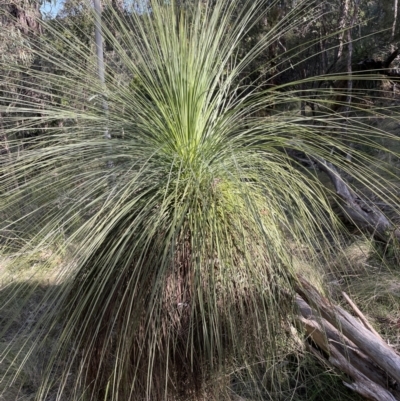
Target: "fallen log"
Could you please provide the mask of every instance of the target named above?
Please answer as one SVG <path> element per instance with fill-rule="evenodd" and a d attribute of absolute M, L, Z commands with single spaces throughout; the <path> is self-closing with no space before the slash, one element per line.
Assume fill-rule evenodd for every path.
<path fill-rule="evenodd" d="M 355 382 L 351 383 L 344 382 L 343 381 L 344 385 L 368 399 L 375 401 L 396 401 L 396 398 L 389 392 L 380 386 L 376 383 L 370 380 L 366 377 L 360 372 L 341 354 L 335 350 L 335 347 L 332 347 L 331 351 L 331 355 L 330 361 L 334 366 L 339 368 L 353 378 Z"/>
<path fill-rule="evenodd" d="M 340 205 L 348 222 L 356 226 L 361 230 L 365 230 L 382 240 L 387 242 L 391 234 L 400 242 L 400 230 L 394 226 L 379 208 L 363 199 L 354 191 L 350 187 L 341 176 L 336 168 L 333 164 L 322 159 L 315 159 L 318 167 L 328 175 L 335 189 L 338 199 Z"/>
<path fill-rule="evenodd" d="M 307 334 L 318 347 L 323 351 L 323 355 L 329 360 L 331 353 L 331 346 L 335 346 L 338 352 L 348 357 L 352 362 L 355 368 L 360 371 L 371 380 L 385 388 L 388 381 L 388 376 L 381 369 L 377 369 L 375 365 L 371 361 L 357 346 L 348 339 L 337 329 L 327 321 L 313 312 L 310 306 L 298 295 L 296 302 L 299 308 L 301 314 L 300 319 L 306 329 Z"/>
<path fill-rule="evenodd" d="M 308 164 L 312 167 L 318 166 L 319 169 L 327 174 L 334 187 L 337 196 L 337 201 L 347 222 L 357 227 L 362 231 L 366 231 L 382 241 L 387 242 L 394 238 L 400 242 L 400 229 L 395 226 L 375 204 L 364 199 L 351 188 L 345 181 L 340 174 L 337 168 L 331 163 L 321 158 L 313 157 L 305 158 L 298 155 L 293 151 L 288 151 L 291 157 L 302 164 Z"/>
<path fill-rule="evenodd" d="M 378 338 L 361 324 L 351 315 L 347 311 L 340 307 L 331 303 L 325 298 L 319 294 L 317 290 L 304 280 L 300 278 L 301 282 L 301 287 L 298 291 L 310 304 L 316 307 L 321 316 L 334 326 L 338 328 L 340 332 L 362 350 L 365 354 L 369 356 L 374 363 L 385 371 L 390 372 L 390 376 L 400 383 L 400 356 L 388 345 L 380 338 Z M 364 347 L 367 343 L 368 347 Z"/>
<path fill-rule="evenodd" d="M 400 390 L 398 386 L 400 382 L 400 357 L 395 350 L 385 343 L 377 332 L 368 324 L 369 328 L 362 324 L 345 310 L 339 306 L 332 303 L 324 297 L 307 281 L 299 276 L 299 286 L 297 290 L 296 303 L 299 310 L 299 320 L 305 329 L 310 342 L 309 346 L 312 352 L 345 374 L 352 382 L 343 382 L 347 387 L 355 391 L 367 399 L 375 401 L 400 401 Z"/>

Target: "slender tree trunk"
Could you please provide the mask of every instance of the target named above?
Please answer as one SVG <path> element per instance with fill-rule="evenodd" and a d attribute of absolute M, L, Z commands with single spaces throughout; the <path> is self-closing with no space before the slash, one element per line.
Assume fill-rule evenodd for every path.
<path fill-rule="evenodd" d="M 395 31 L 397 22 L 398 8 L 398 0 L 394 0 L 394 19 L 392 28 L 391 41 L 395 40 L 394 39 Z"/>
<path fill-rule="evenodd" d="M 101 85 L 102 105 L 104 114 L 106 119 L 106 123 L 104 131 L 104 137 L 107 141 L 111 139 L 111 133 L 109 132 L 108 121 L 108 116 L 109 110 L 108 101 L 106 97 L 105 71 L 104 58 L 103 40 L 102 27 L 102 12 L 100 0 L 94 0 L 95 18 L 95 36 L 96 48 L 98 71 L 99 80 Z M 107 147 L 107 167 L 113 170 L 114 164 L 111 158 L 112 154 L 112 146 L 110 142 Z M 109 186 L 113 187 L 115 183 L 115 177 L 113 173 L 109 176 Z"/>
<path fill-rule="evenodd" d="M 325 33 L 324 35 L 320 29 L 320 46 L 321 58 L 322 74 L 325 74 L 327 70 L 328 67 L 326 66 L 328 65 L 327 60 L 327 56 L 325 40 L 323 39 L 325 35 Z"/>
<path fill-rule="evenodd" d="M 348 77 L 347 86 L 346 110 L 345 113 L 347 119 L 351 103 L 353 85 L 352 74 L 352 65 L 353 51 L 352 32 L 352 28 L 354 25 L 357 17 L 358 11 L 358 6 L 359 0 L 355 0 L 353 7 L 353 14 L 350 21 L 347 31 L 347 46 L 348 50 L 347 61 L 347 73 Z"/>
<path fill-rule="evenodd" d="M 102 12 L 101 7 L 100 0 L 94 0 L 95 18 L 95 33 L 96 51 L 97 57 L 98 75 L 102 88 L 102 94 L 103 100 L 102 104 L 104 113 L 107 118 L 108 115 L 108 103 L 105 97 L 105 69 L 104 62 L 103 39 L 101 21 L 101 16 Z M 110 134 L 107 125 L 104 134 L 104 139 L 112 139 Z"/>
<path fill-rule="evenodd" d="M 341 6 L 341 10 L 338 27 L 340 32 L 339 33 L 339 44 L 337 56 L 337 59 L 340 59 L 343 53 L 344 44 L 344 40 L 346 25 L 346 21 L 348 20 L 349 10 L 349 4 L 350 0 L 342 0 Z"/>
<path fill-rule="evenodd" d="M 348 74 L 347 89 L 346 104 L 345 108 L 344 115 L 347 121 L 349 116 L 351 105 L 353 88 L 352 69 L 353 50 L 352 33 L 352 29 L 356 21 L 358 12 L 358 6 L 359 0 L 354 0 L 353 8 L 353 12 L 349 26 L 347 30 L 347 45 L 348 49 L 347 62 L 347 76 Z M 349 161 L 351 161 L 352 156 L 350 152 L 348 152 L 345 158 Z M 353 146 L 353 144 L 350 144 L 351 149 Z"/>
<path fill-rule="evenodd" d="M 95 16 L 95 33 L 96 51 L 97 57 L 98 73 L 99 79 L 102 85 L 106 84 L 105 83 L 105 69 L 104 65 L 103 44 L 103 40 L 101 22 L 101 12 L 102 14 L 100 0 L 94 0 Z"/>

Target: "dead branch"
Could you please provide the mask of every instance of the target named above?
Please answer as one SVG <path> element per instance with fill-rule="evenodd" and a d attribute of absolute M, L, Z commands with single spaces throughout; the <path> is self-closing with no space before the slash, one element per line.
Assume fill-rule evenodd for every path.
<path fill-rule="evenodd" d="M 377 207 L 367 202 L 354 192 L 350 187 L 343 179 L 334 165 L 322 159 L 316 159 L 319 168 L 327 174 L 334 186 L 336 192 L 339 198 L 339 204 L 344 212 L 346 220 L 353 224 L 362 230 L 366 230 L 383 241 L 387 242 L 391 234 L 400 241 L 400 230 L 395 228 L 391 222 L 386 217 Z"/>
<path fill-rule="evenodd" d="M 371 326 L 365 316 L 345 292 L 342 292 L 342 294 L 347 303 L 351 306 L 353 310 L 362 322 L 367 329 L 369 330 L 379 338 L 382 339 L 378 332 Z"/>
<path fill-rule="evenodd" d="M 309 283 L 303 277 L 298 277 L 299 283 L 297 290 L 296 303 L 299 310 L 299 320 L 305 328 L 308 338 L 312 340 L 310 346 L 313 353 L 344 373 L 351 380 L 343 383 L 348 387 L 370 400 L 377 401 L 400 401 L 400 392 L 397 385 L 400 381 L 400 357 L 394 349 L 384 342 L 378 333 L 367 328 L 340 306 L 334 304 L 322 295 Z M 355 306 L 354 302 L 347 296 L 351 302 Z M 365 320 L 365 316 L 359 311 Z"/>

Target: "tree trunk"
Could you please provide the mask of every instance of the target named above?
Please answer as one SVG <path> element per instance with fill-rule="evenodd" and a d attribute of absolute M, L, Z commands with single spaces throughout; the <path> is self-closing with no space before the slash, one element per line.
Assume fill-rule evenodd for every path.
<path fill-rule="evenodd" d="M 340 59 L 343 53 L 344 43 L 344 39 L 346 26 L 346 22 L 348 18 L 349 12 L 349 1 L 351 0 L 342 0 L 341 5 L 341 12 L 340 14 L 338 26 L 339 30 L 339 43 L 338 50 L 336 58 L 338 60 Z"/>
<path fill-rule="evenodd" d="M 40 2 L 36 0 L 5 0 L 5 9 L 7 14 L 14 19 L 15 26 L 23 33 L 30 36 L 40 34 L 41 32 L 40 20 L 41 16 L 40 9 Z"/>
<path fill-rule="evenodd" d="M 394 39 L 396 26 L 397 22 L 398 8 L 398 0 L 394 0 L 394 17 L 392 29 L 391 40 L 393 41 Z"/>

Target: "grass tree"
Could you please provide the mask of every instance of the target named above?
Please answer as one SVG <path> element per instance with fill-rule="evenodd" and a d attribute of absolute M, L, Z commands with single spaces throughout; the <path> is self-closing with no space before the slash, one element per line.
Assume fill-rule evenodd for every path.
<path fill-rule="evenodd" d="M 51 391 L 61 400 L 115 400 L 230 399 L 234 390 L 251 399 L 279 399 L 283 355 L 293 348 L 293 340 L 289 335 L 296 313 L 292 296 L 297 282 L 293 250 L 306 247 L 318 273 L 324 260 L 322 249 L 340 246 L 338 222 L 327 199 L 327 191 L 298 160 L 326 161 L 334 164 L 379 195 L 389 194 L 389 180 L 381 181 L 373 154 L 361 152 L 391 135 L 381 130 L 371 131 L 364 118 L 368 112 L 350 114 L 346 121 L 328 107 L 328 92 L 323 89 L 313 101 L 320 104 L 320 115 L 307 117 L 289 105 L 298 105 L 305 93 L 300 83 L 242 91 L 243 75 L 250 63 L 279 37 L 292 31 L 305 18 L 314 19 L 312 2 L 300 1 L 244 56 L 238 57 L 241 38 L 269 13 L 262 1 L 251 1 L 238 8 L 236 2 L 217 1 L 213 3 L 199 1 L 191 8 L 180 8 L 173 2 L 153 2 L 147 11 L 134 9 L 124 16 L 110 10 L 115 25 L 112 31 L 105 18 L 102 29 L 122 70 L 115 71 L 106 66 L 108 114 L 102 113 L 104 85 L 99 82 L 92 50 L 78 44 L 75 37 L 60 36 L 53 22 L 44 22 L 45 29 L 82 58 L 81 65 L 46 40 L 35 50 L 44 67 L 34 72 L 38 82 L 29 91 L 46 95 L 46 105 L 38 107 L 27 95 L 19 102 L 0 106 L 12 152 L 1 159 L 1 231 L 19 238 L 19 247 L 7 270 L 16 269 L 23 259 L 43 249 L 51 249 L 47 272 L 55 280 L 45 293 L 20 353 L 13 361 L 20 369 L 52 340 L 54 346 L 47 356 L 36 399 L 47 400 Z M 35 274 L 43 274 L 43 266 L 11 296 L 20 298 L 35 286 Z M 360 147 L 351 150 L 355 161 L 351 166 L 344 158 L 349 138 Z M 1 79 L 6 80 L 5 68 L 32 74 L 20 65 L 0 64 Z M 21 139 L 21 133 L 36 126 L 41 134 Z M 104 138 L 104 127 L 108 127 L 112 139 Z M 338 134 L 346 123 L 345 138 Z M 62 254 L 63 265 L 53 262 Z M 11 345 L 2 354 L 3 359 L 9 355 Z"/>

